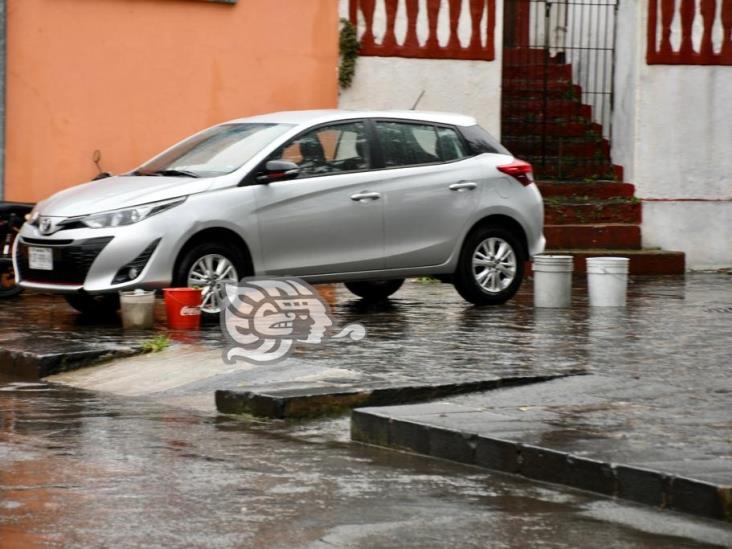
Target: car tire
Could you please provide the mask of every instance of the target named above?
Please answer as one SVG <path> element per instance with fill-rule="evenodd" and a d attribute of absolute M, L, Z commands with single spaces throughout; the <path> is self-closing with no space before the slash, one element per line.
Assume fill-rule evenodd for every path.
<path fill-rule="evenodd" d="M 378 301 L 386 299 L 400 289 L 405 279 L 391 279 L 393 280 L 377 281 L 345 282 L 345 286 L 350 292 L 367 301 Z"/>
<path fill-rule="evenodd" d="M 468 235 L 463 245 L 453 283 L 458 293 L 467 301 L 476 305 L 489 305 L 502 304 L 515 295 L 523 281 L 525 256 L 517 236 L 509 230 L 502 227 L 488 226 L 475 230 Z"/>
<path fill-rule="evenodd" d="M 110 294 L 92 295 L 83 293 L 77 294 L 68 294 L 64 296 L 68 304 L 85 316 L 94 317 L 107 317 L 114 316 L 120 307 L 119 298 L 118 294 Z"/>
<path fill-rule="evenodd" d="M 251 275 L 251 270 L 244 254 L 233 246 L 224 243 L 202 242 L 185 251 L 177 267 L 173 280 L 175 287 L 210 286 L 219 290 L 218 295 L 219 301 L 223 296 L 223 285 L 227 283 L 238 283 L 241 278 Z M 217 258 L 222 258 L 232 267 L 232 272 L 209 285 L 202 279 L 199 284 L 192 276 L 192 271 L 202 272 L 206 269 L 204 265 L 206 257 L 212 257 L 215 262 Z M 220 309 L 214 302 L 207 302 L 205 296 L 204 303 L 201 310 L 202 320 L 207 321 L 218 320 Z M 214 263 L 215 268 L 219 263 Z M 206 292 L 204 288 L 204 296 Z"/>

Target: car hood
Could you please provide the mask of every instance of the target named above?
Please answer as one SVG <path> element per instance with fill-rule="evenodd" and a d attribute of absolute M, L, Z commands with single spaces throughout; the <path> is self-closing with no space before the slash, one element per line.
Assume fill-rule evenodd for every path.
<path fill-rule="evenodd" d="M 150 176 L 115 176 L 75 186 L 55 194 L 39 205 L 39 213 L 44 216 L 70 217 L 90 214 L 148 203 L 202 192 L 208 189 L 215 179 L 209 178 L 194 179 L 186 177 Z"/>

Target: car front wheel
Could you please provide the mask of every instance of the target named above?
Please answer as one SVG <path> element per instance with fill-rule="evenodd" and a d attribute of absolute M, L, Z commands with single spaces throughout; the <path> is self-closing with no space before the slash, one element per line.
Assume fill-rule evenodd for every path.
<path fill-rule="evenodd" d="M 202 243 L 193 247 L 185 253 L 177 269 L 174 279 L 176 287 L 196 287 L 202 289 L 202 299 L 201 312 L 204 320 L 216 319 L 222 308 L 225 297 L 225 284 L 238 284 L 240 278 L 247 275 L 246 262 L 242 254 L 232 247 L 216 243 Z"/>
<path fill-rule="evenodd" d="M 502 304 L 513 297 L 520 287 L 524 273 L 524 261 L 519 241 L 512 232 L 501 227 L 485 227 L 475 231 L 468 236 L 463 246 L 454 279 L 455 288 L 464 299 L 476 305 Z"/>

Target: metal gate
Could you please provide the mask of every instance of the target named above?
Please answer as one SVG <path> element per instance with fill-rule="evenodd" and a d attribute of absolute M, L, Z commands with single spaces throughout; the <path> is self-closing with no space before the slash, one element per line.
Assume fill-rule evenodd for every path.
<path fill-rule="evenodd" d="M 610 144 L 612 128 L 613 86 L 616 14 L 619 0 L 505 0 L 504 11 L 503 99 L 502 106 L 502 140 L 513 153 L 532 162 L 539 177 L 565 179 L 599 179 L 612 178 L 614 174 L 610 160 Z"/>

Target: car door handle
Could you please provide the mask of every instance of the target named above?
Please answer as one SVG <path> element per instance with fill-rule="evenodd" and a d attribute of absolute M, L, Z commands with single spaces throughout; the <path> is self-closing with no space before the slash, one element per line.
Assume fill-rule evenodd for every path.
<path fill-rule="evenodd" d="M 381 198 L 381 194 L 377 192 L 369 192 L 363 191 L 365 192 L 356 193 L 349 198 L 354 201 L 361 202 L 377 200 Z"/>
<path fill-rule="evenodd" d="M 474 190 L 478 185 L 474 182 L 459 182 L 461 183 L 456 183 L 449 186 L 449 189 L 453 191 L 457 191 Z"/>

